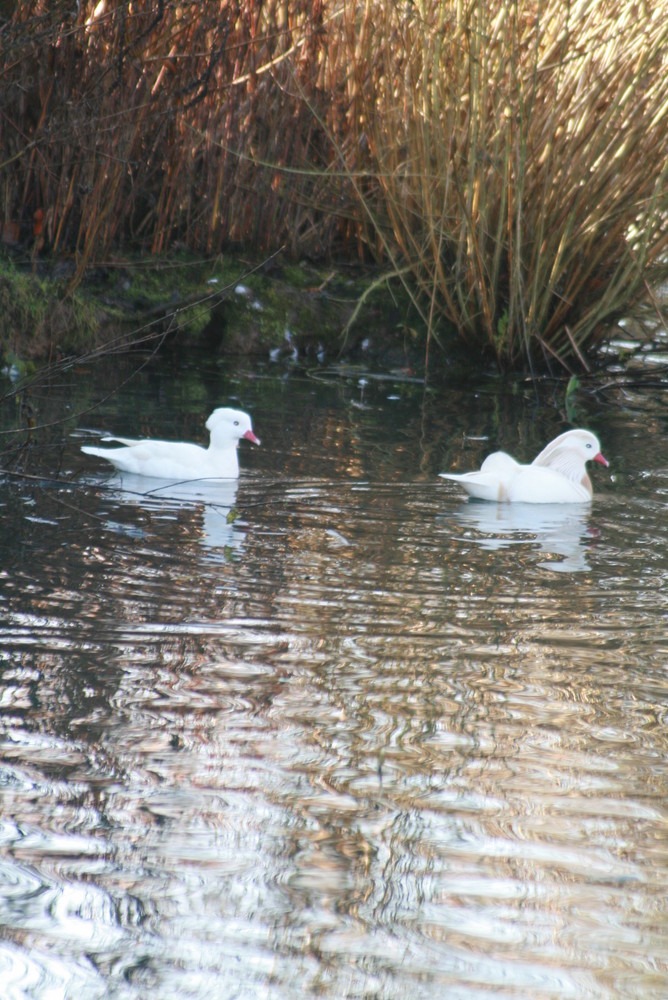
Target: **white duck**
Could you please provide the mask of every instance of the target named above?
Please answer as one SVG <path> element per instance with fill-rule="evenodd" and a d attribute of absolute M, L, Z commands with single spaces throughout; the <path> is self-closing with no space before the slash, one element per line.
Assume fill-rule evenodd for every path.
<path fill-rule="evenodd" d="M 215 409 L 206 422 L 206 427 L 210 432 L 210 443 L 208 449 L 192 443 L 163 441 L 150 439 L 140 440 L 112 436 L 101 439 L 105 441 L 118 441 L 123 447 L 110 449 L 84 445 L 81 450 L 85 453 L 102 458 L 112 463 L 119 471 L 154 478 L 188 481 L 204 479 L 236 479 L 239 474 L 237 447 L 240 439 L 244 438 L 258 445 L 260 441 L 253 432 L 249 414 L 235 409 L 222 407 Z"/>
<path fill-rule="evenodd" d="M 461 474 L 441 473 L 441 477 L 458 482 L 469 495 L 477 499 L 499 502 L 548 503 L 583 503 L 591 501 L 593 494 L 592 485 L 584 465 L 589 459 L 608 467 L 608 463 L 601 452 L 599 442 L 595 435 L 583 428 L 564 432 L 544 448 L 530 465 L 521 465 L 504 452 L 495 452 L 485 459 L 479 471 Z"/>

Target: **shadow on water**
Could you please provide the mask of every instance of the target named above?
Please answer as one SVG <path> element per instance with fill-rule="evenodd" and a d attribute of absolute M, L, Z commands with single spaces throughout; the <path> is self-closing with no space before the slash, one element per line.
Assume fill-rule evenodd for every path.
<path fill-rule="evenodd" d="M 665 994 L 668 972 L 665 920 L 668 868 L 665 846 L 668 563 L 666 411 L 664 395 L 629 394 L 609 407 L 583 396 L 579 421 L 599 432 L 612 468 L 596 471 L 592 507 L 526 507 L 463 502 L 459 489 L 436 478 L 440 470 L 475 463 L 498 446 L 528 459 L 565 425 L 551 398 L 491 383 L 433 394 L 401 375 L 372 378 L 258 368 L 251 372 L 184 367 L 180 376 L 157 363 L 95 410 L 95 429 L 202 441 L 203 418 L 217 404 L 230 401 L 251 411 L 263 448 L 242 451 L 239 483 L 185 485 L 114 476 L 79 453 L 93 420 L 77 417 L 109 383 L 110 371 L 75 374 L 33 401 L 43 420 L 71 416 L 35 459 L 43 478 L 0 482 L 2 514 L 0 725 L 0 975 L 5 997 L 381 997 L 654 998 Z"/>

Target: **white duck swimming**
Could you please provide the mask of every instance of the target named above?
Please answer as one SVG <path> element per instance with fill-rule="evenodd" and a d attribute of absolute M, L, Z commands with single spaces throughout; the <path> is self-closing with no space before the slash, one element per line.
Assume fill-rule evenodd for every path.
<path fill-rule="evenodd" d="M 583 428 L 564 432 L 544 448 L 530 465 L 522 465 L 504 452 L 495 452 L 485 459 L 479 471 L 461 474 L 441 473 L 441 477 L 458 482 L 469 495 L 477 499 L 499 502 L 548 503 L 583 503 L 591 501 L 593 494 L 592 485 L 584 465 L 590 459 L 607 467 L 608 463 L 601 452 L 599 442 L 595 435 Z"/>
<path fill-rule="evenodd" d="M 140 440 L 109 436 L 101 440 L 119 442 L 123 447 L 110 449 L 84 445 L 81 450 L 85 453 L 102 458 L 112 463 L 119 471 L 154 478 L 188 481 L 203 479 L 237 479 L 239 472 L 237 448 L 240 439 L 244 438 L 258 445 L 260 441 L 253 432 L 250 418 L 247 413 L 231 408 L 222 407 L 215 409 L 206 422 L 206 427 L 210 432 L 210 443 L 208 449 L 192 443 L 163 441 L 150 439 Z"/>

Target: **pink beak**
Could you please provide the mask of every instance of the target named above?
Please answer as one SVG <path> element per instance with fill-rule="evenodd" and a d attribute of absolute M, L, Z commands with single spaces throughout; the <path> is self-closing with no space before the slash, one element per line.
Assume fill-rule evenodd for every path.
<path fill-rule="evenodd" d="M 593 460 L 601 464 L 606 467 L 608 467 L 609 463 L 600 451 L 594 458 Z"/>
<path fill-rule="evenodd" d="M 258 439 L 252 430 L 248 430 L 243 434 L 243 438 L 244 438 L 259 446 L 261 444 L 260 439 Z M 598 456 L 597 459 L 598 460 L 603 456 Z M 607 465 L 607 461 L 605 464 Z"/>

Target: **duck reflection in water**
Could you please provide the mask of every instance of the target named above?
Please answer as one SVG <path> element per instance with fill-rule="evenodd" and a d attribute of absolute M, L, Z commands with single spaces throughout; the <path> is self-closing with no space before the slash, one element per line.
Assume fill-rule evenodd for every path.
<path fill-rule="evenodd" d="M 454 512 L 454 519 L 476 533 L 467 537 L 486 550 L 499 550 L 518 545 L 537 545 L 538 551 L 561 559 L 551 559 L 537 564 L 542 568 L 564 572 L 586 571 L 590 569 L 586 556 L 588 544 L 596 537 L 597 532 L 588 524 L 591 512 L 589 506 L 579 505 L 515 503 L 511 504 L 491 504 L 479 501 L 469 501 Z"/>
<path fill-rule="evenodd" d="M 241 554 L 246 533 L 236 521 L 235 516 L 238 484 L 236 480 L 201 480 L 175 483 L 148 479 L 143 476 L 124 473 L 106 482 L 107 488 L 116 500 L 147 512 L 157 521 L 174 522 L 181 513 L 186 515 L 188 524 L 202 547 L 212 556 L 225 558 L 232 552 L 237 555 Z M 123 530 L 116 521 L 109 521 L 109 526 L 116 530 Z"/>

